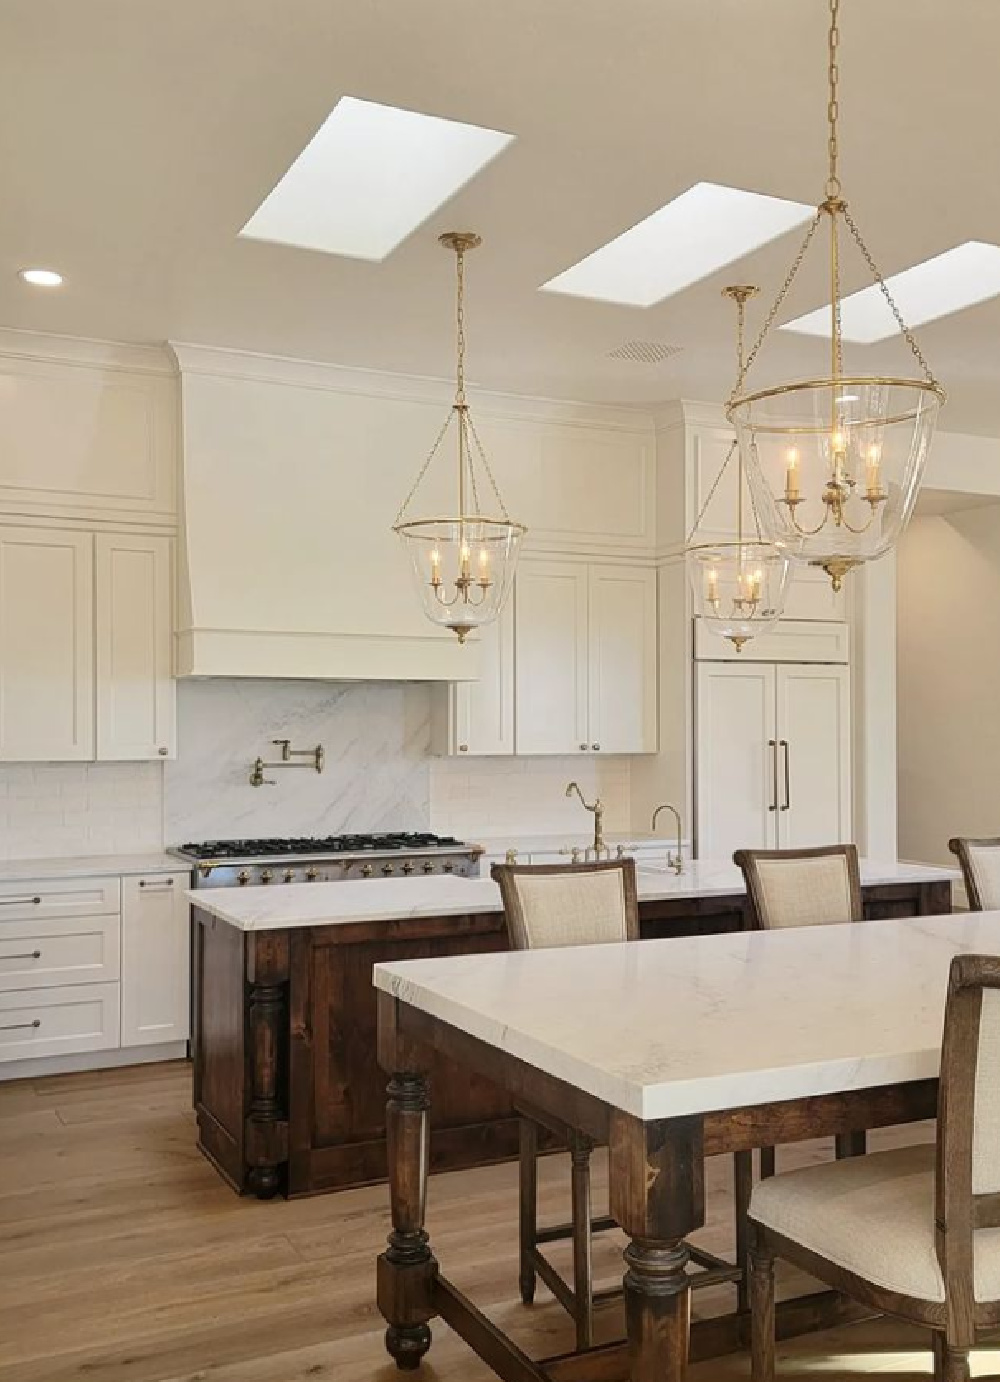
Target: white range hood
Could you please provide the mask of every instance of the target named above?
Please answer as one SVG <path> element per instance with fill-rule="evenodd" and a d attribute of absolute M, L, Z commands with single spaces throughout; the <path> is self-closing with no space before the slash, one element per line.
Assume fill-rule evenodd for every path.
<path fill-rule="evenodd" d="M 465 680 L 477 676 L 477 649 L 427 621 L 419 608 L 406 559 L 390 527 L 404 490 L 433 439 L 448 401 L 435 385 L 428 398 L 391 394 L 385 386 L 365 391 L 330 388 L 329 368 L 190 346 L 173 346 L 180 369 L 181 408 L 180 575 L 176 669 L 179 676 L 416 680 Z"/>

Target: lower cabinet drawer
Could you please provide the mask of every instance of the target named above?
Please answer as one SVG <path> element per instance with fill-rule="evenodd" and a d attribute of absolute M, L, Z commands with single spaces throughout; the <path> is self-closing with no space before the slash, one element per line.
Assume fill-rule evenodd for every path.
<path fill-rule="evenodd" d="M 47 920 L 0 921 L 0 992 L 77 984 L 114 982 L 120 978 L 120 919 L 116 914 L 89 917 L 54 918 Z"/>
<path fill-rule="evenodd" d="M 70 1054 L 117 1048 L 120 1044 L 120 987 L 117 982 L 0 993 L 0 1062 Z"/>

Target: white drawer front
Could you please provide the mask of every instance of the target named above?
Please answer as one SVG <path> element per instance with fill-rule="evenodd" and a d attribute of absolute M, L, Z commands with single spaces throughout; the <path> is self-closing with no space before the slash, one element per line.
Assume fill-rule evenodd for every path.
<path fill-rule="evenodd" d="M 120 878 L 116 877 L 37 880 L 19 883 L 0 882 L 0 922 L 24 918 L 79 917 L 119 913 L 121 904 Z"/>
<path fill-rule="evenodd" d="M 118 983 L 108 983 L 0 993 L 0 1062 L 118 1048 L 120 1044 L 120 989 Z"/>
<path fill-rule="evenodd" d="M 54 918 L 47 920 L 30 919 L 10 921 L 0 917 L 0 991 L 47 987 L 58 985 L 114 982 L 120 978 L 120 920 L 116 914 L 85 918 Z"/>

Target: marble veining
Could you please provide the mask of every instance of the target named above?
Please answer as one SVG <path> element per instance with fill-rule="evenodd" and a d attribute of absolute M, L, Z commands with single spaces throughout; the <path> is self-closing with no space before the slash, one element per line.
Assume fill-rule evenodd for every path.
<path fill-rule="evenodd" d="M 649 1120 L 933 1077 L 938 1071 L 949 963 L 956 953 L 1000 953 L 1000 911 L 654 941 L 571 949 L 438 958 L 376 965 L 373 979 L 378 988 L 620 1109 Z"/>

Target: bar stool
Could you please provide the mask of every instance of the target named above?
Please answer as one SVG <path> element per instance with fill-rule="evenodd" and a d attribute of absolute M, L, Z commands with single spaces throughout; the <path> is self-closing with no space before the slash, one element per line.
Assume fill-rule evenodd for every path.
<path fill-rule="evenodd" d="M 857 848 L 852 844 L 839 844 L 810 849 L 781 851 L 739 850 L 732 857 L 743 873 L 748 894 L 750 923 L 754 929 L 769 930 L 793 927 L 863 921 L 864 917 Z M 866 1135 L 863 1130 L 839 1135 L 835 1138 L 837 1159 L 865 1155 Z M 775 1149 L 771 1147 L 759 1150 L 761 1177 L 767 1179 L 775 1174 Z"/>
<path fill-rule="evenodd" d="M 949 850 L 958 857 L 962 872 L 970 910 L 976 911 L 1000 909 L 1000 838 L 979 838 L 957 837 L 949 840 Z"/>
<path fill-rule="evenodd" d="M 575 1321 L 577 1350 L 592 1346 L 594 1306 L 622 1296 L 622 1288 L 593 1291 L 592 1234 L 618 1227 L 612 1217 L 592 1215 L 590 1162 L 594 1144 L 591 1139 L 536 1109 L 520 1106 L 520 1294 L 525 1305 L 533 1301 L 538 1276 Z M 494 865 L 490 873 L 500 888 L 511 947 L 516 950 L 635 941 L 640 936 L 634 860 L 625 860 L 552 866 Z M 705 1250 L 688 1245 L 691 1260 L 700 1270 L 691 1274 L 692 1289 L 727 1282 L 737 1284 L 740 1309 L 748 1308 L 748 1292 L 743 1265 L 747 1257 L 746 1218 L 752 1184 L 752 1154 L 739 1152 L 735 1157 L 734 1181 L 738 1232 L 737 1264 L 728 1263 Z M 551 1133 L 571 1151 L 571 1223 L 540 1227 L 537 1220 L 537 1166 L 540 1127 Z M 563 1279 L 541 1249 L 544 1244 L 571 1239 L 573 1252 L 573 1285 Z"/>

